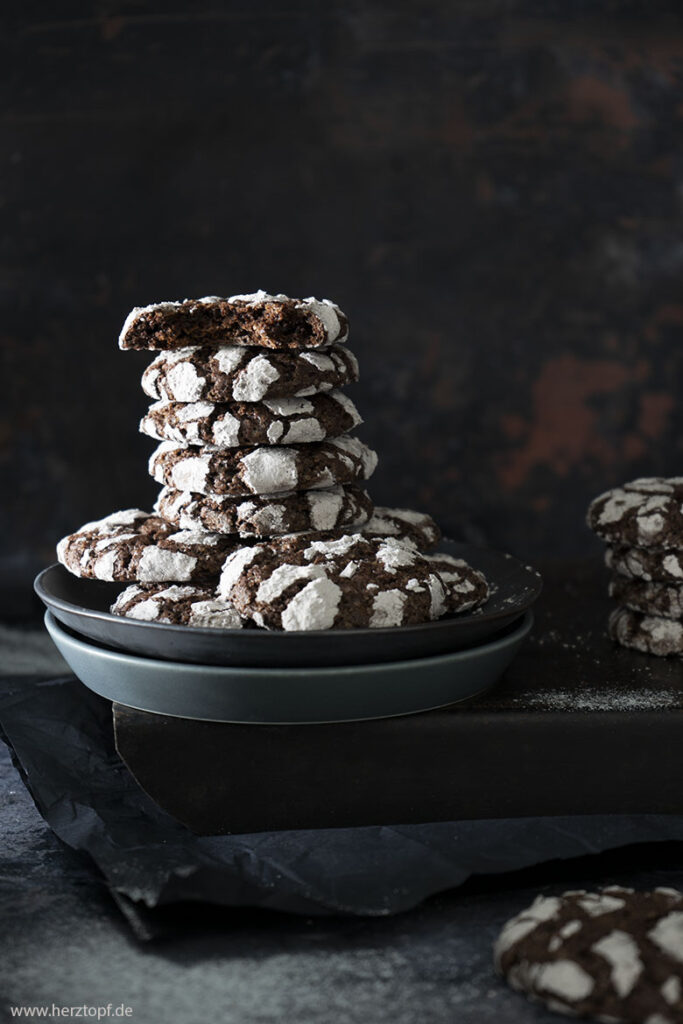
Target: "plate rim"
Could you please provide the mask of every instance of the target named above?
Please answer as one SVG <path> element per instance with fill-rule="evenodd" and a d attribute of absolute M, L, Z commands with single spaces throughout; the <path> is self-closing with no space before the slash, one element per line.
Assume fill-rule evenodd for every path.
<path fill-rule="evenodd" d="M 253 679 L 264 676 L 286 678 L 308 674 L 317 677 L 357 675 L 359 670 L 388 673 L 400 669 L 434 666 L 482 657 L 525 638 L 532 629 L 534 622 L 534 613 L 531 607 L 519 615 L 519 623 L 516 628 L 475 646 L 440 654 L 389 662 L 370 662 L 351 665 L 286 667 L 227 666 L 161 659 L 111 649 L 78 635 L 74 635 L 47 608 L 44 614 L 44 625 L 49 634 L 54 630 L 69 643 L 91 655 L 119 665 L 128 664 L 142 664 L 145 668 L 168 671 L 169 667 L 179 672 L 197 670 L 215 677 L 235 672 Z"/>
<path fill-rule="evenodd" d="M 48 610 L 55 607 L 66 613 L 104 622 L 110 622 L 125 629 L 127 624 L 172 634 L 204 636 L 231 638 L 268 637 L 270 641 L 301 642 L 302 638 L 320 637 L 324 639 L 338 638 L 342 635 L 355 638 L 369 637 L 378 638 L 395 636 L 398 630 L 403 635 L 409 635 L 413 632 L 437 632 L 471 622 L 471 614 L 446 616 L 436 620 L 410 625 L 378 628 L 356 627 L 347 629 L 305 630 L 271 630 L 219 629 L 212 627 L 200 627 L 140 620 L 112 614 L 72 603 L 48 593 L 44 585 L 44 578 L 56 569 L 70 572 L 60 562 L 54 562 L 42 569 L 34 579 L 33 588 L 38 597 Z M 465 543 L 445 540 L 445 543 L 457 544 L 470 550 L 486 552 L 512 561 L 529 575 L 530 581 L 534 581 L 529 597 L 516 609 L 501 609 L 485 617 L 487 622 L 495 622 L 515 614 L 522 616 L 536 603 L 543 589 L 543 579 L 539 572 L 513 555 L 490 548 L 480 548 Z M 76 579 L 86 579 L 70 574 Z"/>

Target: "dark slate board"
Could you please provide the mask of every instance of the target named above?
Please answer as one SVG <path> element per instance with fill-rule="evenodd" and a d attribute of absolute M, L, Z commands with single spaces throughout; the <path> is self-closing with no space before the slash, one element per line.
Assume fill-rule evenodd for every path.
<path fill-rule="evenodd" d="M 309 726 L 249 726 L 187 721 L 114 706 L 118 749 L 145 789 L 171 813 L 199 833 L 243 832 L 542 815 L 629 813 L 683 813 L 680 779 L 683 775 L 683 667 L 680 661 L 654 658 L 617 648 L 603 633 L 609 605 L 605 595 L 605 571 L 589 565 L 567 572 L 551 570 L 538 610 L 537 626 L 517 659 L 494 690 L 463 705 L 420 715 L 364 722 Z"/>

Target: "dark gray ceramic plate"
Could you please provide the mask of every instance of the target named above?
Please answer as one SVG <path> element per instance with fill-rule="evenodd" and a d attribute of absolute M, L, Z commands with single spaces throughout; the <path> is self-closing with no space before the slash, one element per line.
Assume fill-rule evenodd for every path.
<path fill-rule="evenodd" d="M 58 649 L 80 681 L 104 698 L 144 711 L 185 718 L 238 723 L 269 724 L 322 723 L 389 717 L 434 709 L 472 697 L 493 685 L 510 663 L 534 622 L 530 611 L 501 637 L 470 649 L 428 658 L 374 664 L 316 668 L 248 668 L 193 664 L 133 656 L 87 641 L 61 626 L 48 611 L 44 622 Z"/>
<path fill-rule="evenodd" d="M 476 645 L 502 632 L 531 607 L 541 591 L 541 579 L 537 572 L 508 555 L 449 541 L 441 543 L 441 550 L 463 558 L 485 574 L 494 591 L 486 605 L 478 611 L 415 626 L 378 629 L 362 629 L 307 632 L 274 632 L 262 630 L 221 630 L 144 622 L 109 614 L 109 607 L 124 585 L 79 579 L 56 563 L 40 573 L 35 582 L 35 591 L 56 619 L 83 637 L 116 649 L 148 657 L 208 665 L 231 665 L 249 667 L 282 667 L 333 666 L 378 663 L 445 654 Z"/>

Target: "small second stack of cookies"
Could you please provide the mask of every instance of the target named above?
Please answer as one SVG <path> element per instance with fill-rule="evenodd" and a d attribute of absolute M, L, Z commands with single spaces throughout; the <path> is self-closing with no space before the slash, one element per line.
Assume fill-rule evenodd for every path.
<path fill-rule="evenodd" d="M 609 617 L 608 628 L 611 637 L 624 646 L 646 653 L 662 656 L 683 655 L 683 477 L 663 478 L 641 478 L 599 495 L 590 505 L 587 518 L 588 526 L 608 544 L 604 561 L 613 572 L 608 591 L 619 605 Z"/>
<path fill-rule="evenodd" d="M 142 376 L 143 390 L 154 402 L 140 423 L 141 431 L 160 442 L 149 462 L 149 473 L 163 486 L 152 514 L 134 508 L 86 525 L 60 542 L 57 557 L 75 575 L 132 584 L 116 600 L 111 611 L 134 618 L 179 624 L 236 628 L 244 625 L 280 629 L 313 629 L 413 624 L 474 607 L 489 596 L 485 579 L 463 562 L 448 555 L 426 556 L 422 553 L 435 546 L 441 534 L 431 517 L 410 510 L 374 509 L 364 486 L 377 465 L 377 454 L 351 433 L 363 420 L 342 387 L 358 379 L 358 362 L 346 346 L 349 322 L 338 306 L 329 300 L 295 299 L 260 291 L 253 294 L 159 303 L 134 309 L 124 323 L 119 342 L 121 349 L 158 352 Z"/>

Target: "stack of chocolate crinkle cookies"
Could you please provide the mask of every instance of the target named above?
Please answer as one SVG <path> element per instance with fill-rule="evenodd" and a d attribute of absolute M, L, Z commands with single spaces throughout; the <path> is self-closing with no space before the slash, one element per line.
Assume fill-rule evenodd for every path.
<path fill-rule="evenodd" d="M 613 572 L 608 592 L 620 605 L 611 614 L 608 628 L 612 638 L 627 647 L 659 656 L 683 655 L 683 477 L 667 478 L 642 478 L 601 494 L 590 504 L 587 520 L 592 530 L 607 543 L 606 563 Z"/>
<path fill-rule="evenodd" d="M 58 543 L 58 560 L 76 576 L 130 584 L 116 599 L 110 611 L 136 619 L 204 627 L 303 630 L 358 627 L 389 627 L 419 623 L 475 608 L 488 598 L 487 580 L 465 562 L 446 554 L 425 554 L 436 546 L 441 534 L 431 517 L 411 510 L 374 508 L 364 486 L 376 467 L 377 455 L 352 433 L 362 419 L 342 387 L 358 380 L 358 364 L 346 345 L 349 323 L 339 307 L 330 301 L 259 293 L 160 303 L 132 310 L 118 339 L 121 349 L 159 352 L 143 374 L 142 388 L 154 401 L 140 424 L 141 431 L 160 442 L 150 459 L 149 473 L 163 486 L 152 514 L 133 508 L 87 524 Z"/>

